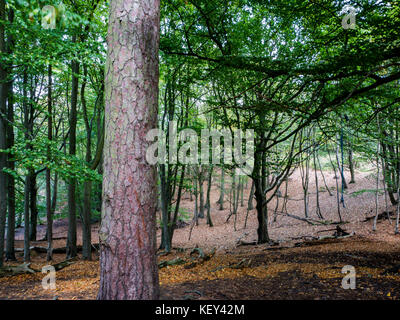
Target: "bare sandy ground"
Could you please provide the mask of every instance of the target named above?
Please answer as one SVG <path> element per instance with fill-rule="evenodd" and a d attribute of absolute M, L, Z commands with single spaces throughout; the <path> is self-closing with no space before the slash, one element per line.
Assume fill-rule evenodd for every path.
<path fill-rule="evenodd" d="M 174 236 L 173 243 L 174 247 L 193 247 L 198 246 L 208 248 L 216 248 L 221 251 L 229 251 L 236 247 L 238 239 L 248 242 L 257 240 L 257 218 L 255 209 L 249 212 L 247 225 L 244 229 L 244 223 L 247 209 L 247 205 L 251 184 L 250 180 L 244 195 L 244 207 L 239 206 L 235 232 L 234 227 L 234 217 L 232 216 L 228 223 L 224 223 L 229 215 L 229 203 L 225 202 L 225 211 L 218 210 L 219 205 L 215 202 L 219 199 L 219 179 L 217 175 L 213 180 L 213 185 L 211 193 L 211 213 L 214 227 L 210 228 L 206 223 L 206 219 L 200 219 L 199 226 L 194 226 L 190 241 L 188 241 L 190 227 L 176 230 Z M 378 228 L 376 232 L 372 232 L 372 222 L 363 222 L 366 217 L 375 215 L 375 193 L 367 192 L 359 194 L 353 194 L 358 191 L 376 189 L 376 175 L 372 172 L 356 172 L 356 184 L 349 184 L 344 196 L 345 208 L 341 205 L 340 209 L 343 221 L 349 222 L 341 226 L 347 231 L 380 241 L 389 241 L 396 245 L 400 245 L 400 236 L 394 236 L 394 220 L 390 226 L 387 220 L 378 223 Z M 305 222 L 285 216 L 281 213 L 277 216 L 276 222 L 272 222 L 276 204 L 275 199 L 268 204 L 269 218 L 269 234 L 271 239 L 278 242 L 298 241 L 301 237 L 331 235 L 336 225 L 318 226 L 313 226 Z M 321 212 L 325 220 L 335 222 L 339 221 L 337 205 L 336 188 L 336 182 L 333 172 L 324 171 L 325 178 L 328 186 L 331 190 L 333 197 L 326 191 L 319 193 Z M 300 173 L 297 169 L 289 179 L 287 213 L 301 217 L 305 217 L 304 210 L 303 193 Z M 309 187 L 309 218 L 318 219 L 316 212 L 316 194 L 314 173 L 311 169 Z M 194 201 L 190 202 L 189 195 L 185 194 L 183 198 L 182 207 L 191 212 L 194 212 Z M 384 194 L 378 196 L 378 209 L 379 213 L 387 209 Z M 319 189 L 325 189 L 322 177 L 318 171 Z M 280 198 L 277 212 L 282 211 L 283 198 Z M 396 206 L 391 206 L 388 199 L 388 209 L 394 211 Z M 345 173 L 346 180 L 350 182 L 350 173 Z M 285 185 L 283 184 L 280 189 L 284 196 Z M 383 184 L 381 180 L 379 188 L 383 190 Z M 226 189 L 230 188 L 229 182 L 226 182 Z M 339 189 L 341 192 L 341 183 L 339 179 Z M 157 237 L 160 241 L 160 232 Z"/>
<path fill-rule="evenodd" d="M 251 185 L 250 178 L 244 193 L 244 207 L 239 206 L 235 231 L 234 226 L 235 217 L 233 215 L 227 224 L 226 222 L 229 212 L 228 192 L 230 187 L 229 177 L 226 173 L 226 183 L 225 210 L 220 211 L 217 202 L 220 195 L 219 187 L 220 181 L 218 172 L 214 175 L 211 193 L 211 213 L 214 226 L 210 228 L 206 223 L 206 219 L 199 219 L 199 225 L 193 228 L 190 241 L 189 238 L 190 226 L 174 231 L 173 247 L 180 248 L 186 248 L 201 247 L 210 250 L 215 247 L 219 253 L 229 252 L 237 246 L 238 239 L 248 242 L 255 241 L 257 237 L 257 224 L 256 209 L 249 211 L 247 225 L 244 229 L 244 224 Z M 347 222 L 342 228 L 357 235 L 379 241 L 390 242 L 396 246 L 400 246 L 400 236 L 394 236 L 394 219 L 390 226 L 387 220 L 378 222 L 378 228 L 376 232 L 372 232 L 372 221 L 364 222 L 365 218 L 375 215 L 375 193 L 368 192 L 353 194 L 361 190 L 372 190 L 376 188 L 376 176 L 373 170 L 366 172 L 356 172 L 356 184 L 350 184 L 344 194 L 345 208 L 341 205 L 340 209 L 343 221 Z M 307 237 L 329 235 L 333 233 L 334 225 L 320 226 L 314 226 L 279 213 L 275 223 L 273 217 L 276 204 L 276 198 L 268 204 L 269 214 L 269 235 L 272 240 L 281 243 L 299 242 Z M 325 188 L 320 172 L 318 172 L 319 182 L 320 196 L 320 208 L 325 221 L 339 222 L 337 210 L 336 181 L 332 171 L 324 171 L 325 179 L 333 195 L 329 195 Z M 300 173 L 297 169 L 289 179 L 287 212 L 298 217 L 305 217 L 304 210 L 303 193 Z M 65 246 L 67 230 L 67 221 L 63 219 L 55 222 L 54 229 L 55 247 L 61 247 Z M 316 212 L 316 196 L 314 172 L 310 169 L 309 196 L 309 218 L 318 219 Z M 190 201 L 189 194 L 185 192 L 180 206 L 192 217 L 194 210 L 194 201 Z M 92 224 L 92 243 L 98 243 L 98 235 L 99 223 Z M 16 235 L 16 247 L 23 247 L 23 228 L 19 228 Z M 381 193 L 378 197 L 379 207 L 379 213 L 386 210 L 385 196 Z M 44 239 L 46 226 L 41 224 L 38 228 L 38 240 Z M 81 225 L 78 220 L 78 244 L 82 244 Z M 279 198 L 278 212 L 282 212 L 283 198 Z M 391 206 L 388 199 L 388 210 L 395 211 L 395 206 Z M 283 183 L 280 190 L 284 196 L 285 185 Z M 160 228 L 157 233 L 158 243 L 161 238 Z M 350 181 L 350 173 L 345 173 L 346 180 Z M 383 190 L 383 184 L 381 179 L 379 188 Z M 37 245 L 44 244 L 37 241 Z"/>

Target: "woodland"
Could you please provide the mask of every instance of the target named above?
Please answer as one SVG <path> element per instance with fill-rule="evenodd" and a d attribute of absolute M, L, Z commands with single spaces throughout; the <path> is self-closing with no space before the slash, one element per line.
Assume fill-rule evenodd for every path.
<path fill-rule="evenodd" d="M 379 0 L 97 0 L 0 0 L 0 300 L 46 299 L 51 300 L 220 300 L 323 299 L 400 300 L 400 2 Z M 237 160 L 244 152 L 251 169 L 243 171 Z M 217 140 L 203 138 L 204 131 L 221 133 Z M 150 155 L 158 160 L 151 164 Z"/>

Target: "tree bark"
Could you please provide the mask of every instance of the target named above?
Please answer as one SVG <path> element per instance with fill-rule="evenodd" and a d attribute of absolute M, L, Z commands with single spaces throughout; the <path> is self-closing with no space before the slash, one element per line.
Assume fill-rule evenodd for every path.
<path fill-rule="evenodd" d="M 106 68 L 105 121 L 106 130 L 104 153 L 103 203 L 101 230 L 99 234 L 100 244 L 100 286 L 98 299 L 159 299 L 158 269 L 156 255 L 156 168 L 148 164 L 145 157 L 149 143 L 145 138 L 148 131 L 155 128 L 157 123 L 159 70 L 158 65 L 159 32 L 160 22 L 160 0 L 140 0 L 136 2 L 128 0 L 111 0 L 108 36 L 108 52 Z"/>

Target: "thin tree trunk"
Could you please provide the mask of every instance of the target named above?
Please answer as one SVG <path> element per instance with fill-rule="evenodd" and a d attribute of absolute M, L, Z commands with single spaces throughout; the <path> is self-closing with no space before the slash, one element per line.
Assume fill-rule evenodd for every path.
<path fill-rule="evenodd" d="M 181 199 L 182 195 L 183 186 L 185 174 L 185 166 L 183 166 L 179 184 L 178 189 L 177 199 L 176 202 L 175 210 L 172 223 L 170 227 L 169 236 L 169 242 L 171 249 L 172 247 L 172 241 L 174 232 L 176 225 L 177 220 L 179 212 L 180 204 Z"/>
<path fill-rule="evenodd" d="M 348 159 L 349 163 L 349 167 L 351 178 L 349 184 L 354 184 L 355 182 L 355 174 L 354 165 L 353 156 L 353 152 L 350 142 L 349 144 Z"/>
<path fill-rule="evenodd" d="M 316 188 L 316 212 L 317 216 L 321 219 L 323 219 L 322 213 L 321 212 L 319 194 L 319 187 L 318 180 L 317 169 L 316 156 L 317 150 L 315 150 L 315 144 L 314 142 L 313 159 L 314 169 Z"/>
<path fill-rule="evenodd" d="M 270 241 L 268 230 L 268 215 L 265 195 L 262 189 L 262 183 L 261 179 L 255 180 L 255 195 L 257 203 L 256 205 L 257 211 L 258 227 L 257 231 L 258 237 L 258 244 L 267 243 Z"/>
<path fill-rule="evenodd" d="M 195 196 L 195 201 L 194 214 L 194 218 L 196 226 L 198 226 L 199 211 L 198 204 L 198 179 L 194 179 L 195 186 L 194 190 Z"/>
<path fill-rule="evenodd" d="M 241 207 L 244 207 L 244 181 L 243 177 L 239 178 L 241 179 L 241 185 L 240 183 L 241 188 L 240 191 Z"/>
<path fill-rule="evenodd" d="M 66 249 L 67 247 L 67 259 L 72 258 L 77 256 L 77 236 L 76 213 L 76 178 L 70 178 L 68 182 L 67 196 L 68 202 L 68 231 Z M 76 153 L 76 138 L 77 116 L 78 89 L 79 75 L 79 61 L 73 60 L 71 64 L 72 74 L 71 99 L 70 125 L 69 138 L 69 154 L 74 157 Z M 73 36 L 73 42 L 76 42 L 76 36 Z"/>
<path fill-rule="evenodd" d="M 247 224 L 249 211 L 252 210 L 253 210 L 253 200 L 255 188 L 255 184 L 253 179 L 252 182 L 252 184 L 250 194 L 249 196 L 247 210 L 245 219 L 244 228 L 245 230 L 247 226 Z"/>
<path fill-rule="evenodd" d="M 400 200 L 399 198 L 396 206 L 396 220 L 395 233 L 397 236 L 400 232 L 399 230 L 400 212 Z M 400 196 L 400 182 L 398 185 L 397 191 L 398 197 Z M 400 177 L 400 172 L 399 170 L 398 177 Z"/>
<path fill-rule="evenodd" d="M 336 150 L 336 157 L 338 168 L 338 170 L 340 174 L 342 181 L 342 186 L 343 190 L 347 189 L 348 188 L 344 174 L 344 165 L 343 161 L 342 163 L 340 162 L 339 153 L 339 145 Z"/>
<path fill-rule="evenodd" d="M 199 181 L 199 210 L 198 217 L 202 219 L 204 218 L 204 180 L 203 175 L 204 177 L 204 170 L 202 166 L 199 171 L 198 179 Z"/>
<path fill-rule="evenodd" d="M 53 220 L 51 202 L 52 201 L 51 196 L 51 171 L 48 166 L 46 169 L 46 207 L 47 229 L 46 235 L 47 239 L 47 261 L 51 261 L 52 259 L 53 241 L 52 243 L 53 235 Z M 48 125 L 48 139 L 50 143 L 52 140 L 52 105 L 52 67 L 50 63 L 48 66 L 48 111 L 47 119 Z M 48 161 L 51 161 L 51 150 L 50 145 L 47 150 L 47 155 Z"/>
<path fill-rule="evenodd" d="M 91 203 L 92 181 L 84 181 L 83 203 L 82 226 L 82 256 L 84 260 L 92 260 L 91 245 Z M 89 118 L 86 102 L 85 94 L 85 90 L 87 82 L 87 68 L 85 64 L 83 67 L 83 79 L 81 89 L 81 101 L 83 112 L 84 119 L 86 130 L 86 153 L 85 160 L 88 166 L 90 166 L 92 161 L 92 127 L 90 123 Z"/>
<path fill-rule="evenodd" d="M 317 158 L 317 160 L 321 175 L 322 176 L 325 187 L 328 192 L 330 196 L 334 196 L 333 195 L 330 189 L 327 184 L 325 177 L 323 173 L 322 167 L 318 156 L 318 152 L 316 156 Z"/>
<path fill-rule="evenodd" d="M 377 147 L 376 159 L 377 169 L 376 188 L 375 196 L 375 200 L 376 212 L 373 224 L 373 228 L 371 229 L 374 231 L 376 231 L 377 227 L 377 220 L 379 211 L 379 203 L 378 199 L 379 189 L 379 176 L 380 172 L 379 159 L 380 146 L 380 142 L 378 140 Z"/>
<path fill-rule="evenodd" d="M 30 223 L 30 240 L 32 241 L 36 241 L 37 239 L 37 225 L 38 219 L 37 198 L 37 177 L 33 169 L 30 175 L 31 181 L 29 185 L 30 189 L 29 193 L 30 195 L 30 214 L 31 218 Z"/>
<path fill-rule="evenodd" d="M 8 190 L 7 194 L 8 214 L 7 233 L 6 244 L 6 259 L 10 261 L 16 260 L 14 246 L 15 230 L 16 208 L 15 179 L 12 175 L 7 175 L 7 186 Z M 7 149 L 14 147 L 14 130 L 13 126 L 14 120 L 14 104 L 13 83 L 13 79 L 11 78 L 8 83 L 8 99 L 7 116 L 8 120 L 7 127 Z M 12 155 L 8 154 L 7 168 L 13 172 L 15 169 L 15 162 Z M 7 50 L 9 54 L 11 54 L 14 46 L 14 39 L 12 34 L 8 36 L 8 46 Z M 9 10 L 8 17 L 9 23 L 13 23 L 14 19 L 14 10 L 10 8 Z"/>
<path fill-rule="evenodd" d="M 30 196 L 30 189 L 31 178 L 29 174 L 25 177 L 24 199 L 24 260 L 25 262 L 30 261 L 30 213 L 29 215 L 30 208 L 29 204 Z"/>
<path fill-rule="evenodd" d="M 213 225 L 211 217 L 211 212 L 210 197 L 210 193 L 212 184 L 212 180 L 213 166 L 210 166 L 208 177 L 207 196 L 207 224 L 211 227 L 213 227 Z"/>
<path fill-rule="evenodd" d="M 219 209 L 220 211 L 224 210 L 224 202 L 225 184 L 225 171 L 223 167 L 221 167 L 221 178 L 220 193 L 220 197 L 218 201 L 219 205 Z"/>
<path fill-rule="evenodd" d="M 0 155 L 0 267 L 3 266 L 4 256 L 4 245 L 5 233 L 7 210 L 7 179 L 6 174 L 3 170 L 7 167 L 7 157 L 5 153 L 1 152 Z M 7 71 L 3 63 L 0 63 L 0 111 L 2 114 L 6 114 L 6 107 L 8 90 L 7 89 Z M 0 115 L 0 149 L 5 150 L 7 145 L 6 142 L 7 126 L 4 118 Z M 3 55 L 6 53 L 5 33 L 4 23 L 0 23 L 0 54 Z M 6 17 L 5 10 L 5 0 L 0 0 L 0 20 L 4 22 Z"/>
<path fill-rule="evenodd" d="M 334 178 L 336 183 L 336 187 L 337 203 L 337 210 L 340 221 L 341 223 L 342 221 L 342 220 L 340 208 L 340 202 L 339 187 L 338 180 L 339 178 L 337 174 L 336 173 L 336 168 L 333 161 L 332 160 L 329 149 L 327 149 L 330 162 L 332 166 L 334 174 Z"/>

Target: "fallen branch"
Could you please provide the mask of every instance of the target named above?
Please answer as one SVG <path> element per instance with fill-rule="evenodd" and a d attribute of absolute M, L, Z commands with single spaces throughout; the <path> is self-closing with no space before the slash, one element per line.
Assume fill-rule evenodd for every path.
<path fill-rule="evenodd" d="M 24 274 L 33 274 L 42 271 L 36 269 L 30 268 L 30 263 L 23 263 L 23 264 L 16 266 L 8 266 L 1 268 L 0 269 L 0 277 L 14 276 Z M 73 264 L 76 262 L 77 258 L 75 257 L 52 265 L 55 269 L 55 271 L 58 271 L 64 269 L 64 268 Z"/>
<path fill-rule="evenodd" d="M 211 271 L 211 272 L 215 272 L 226 268 L 237 269 L 241 269 L 246 267 L 250 267 L 250 265 L 252 261 L 253 260 L 245 258 L 235 264 L 231 264 L 223 266 L 218 267 L 212 270 Z"/>
<path fill-rule="evenodd" d="M 185 262 L 187 261 L 180 258 L 176 258 L 176 259 L 169 260 L 167 261 L 163 261 L 159 263 L 158 264 L 158 268 L 161 269 L 168 266 L 179 265 L 187 263 Z"/>
<path fill-rule="evenodd" d="M 77 257 L 73 257 L 75 258 L 71 258 L 56 264 L 51 265 L 55 268 L 55 271 L 58 271 L 64 268 L 73 264 L 77 261 Z"/>
<path fill-rule="evenodd" d="M 238 247 L 243 246 L 247 246 L 256 245 L 259 243 L 256 241 L 247 242 L 240 240 L 237 244 L 236 246 Z"/>
<path fill-rule="evenodd" d="M 209 260 L 215 255 L 216 249 L 214 248 L 209 254 L 205 255 L 203 251 L 199 248 L 194 248 L 191 253 L 190 255 L 192 255 L 194 252 L 198 252 L 199 254 L 199 258 L 191 263 L 187 265 L 184 266 L 185 269 L 191 269 Z"/>
<path fill-rule="evenodd" d="M 306 222 L 307 223 L 314 226 L 319 225 L 328 225 L 343 224 L 340 222 L 336 222 L 321 220 L 317 220 L 309 218 L 304 218 L 294 215 L 287 213 L 282 213 L 279 215 L 286 216 L 287 216 L 291 218 Z"/>
<path fill-rule="evenodd" d="M 30 263 L 23 263 L 23 264 L 16 266 L 8 266 L 0 268 L 0 277 L 14 276 L 22 274 L 33 274 L 37 272 L 39 272 L 39 270 L 37 270 L 30 268 Z"/>
<path fill-rule="evenodd" d="M 392 215 L 394 215 L 394 212 L 392 211 L 389 212 L 385 211 L 379 214 L 378 213 L 377 220 L 380 221 L 385 219 L 389 219 L 387 218 L 390 217 L 390 219 L 394 220 L 397 219 L 393 216 L 392 218 Z M 374 215 L 375 216 L 368 217 L 367 216 L 363 222 L 367 222 L 371 220 L 374 220 L 376 216 Z"/>
<path fill-rule="evenodd" d="M 39 246 L 32 246 L 31 248 L 30 246 L 30 251 L 34 251 L 38 253 L 47 253 L 47 247 Z M 65 254 L 67 250 L 67 248 L 65 247 L 61 247 L 57 248 L 53 248 L 52 253 L 55 254 Z M 92 244 L 92 248 L 96 250 L 99 250 L 99 244 Z M 84 248 L 80 245 L 78 246 L 77 247 L 77 252 L 81 252 L 83 249 Z M 18 252 L 22 252 L 25 250 L 22 248 L 16 248 L 15 251 Z"/>

